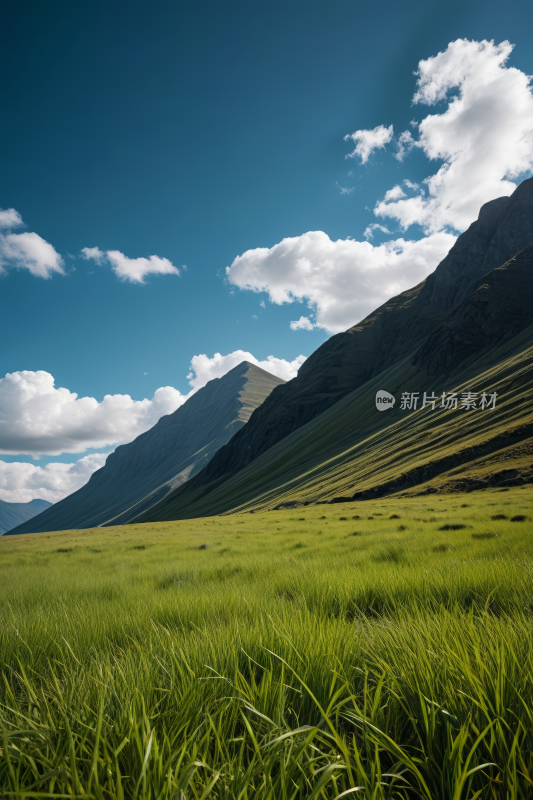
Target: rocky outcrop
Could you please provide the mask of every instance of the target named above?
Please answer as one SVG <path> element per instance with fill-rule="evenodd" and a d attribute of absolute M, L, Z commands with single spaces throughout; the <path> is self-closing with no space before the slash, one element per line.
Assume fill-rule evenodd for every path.
<path fill-rule="evenodd" d="M 105 466 L 94 474 L 86 485 L 37 517 L 11 531 L 12 534 L 84 528 L 125 523 L 161 499 L 201 470 L 221 446 L 246 424 L 250 416 L 276 386 L 283 384 L 283 380 L 248 362 L 243 362 L 223 377 L 212 380 L 172 414 L 162 417 L 154 427 L 128 444 L 119 447 L 107 459 Z"/>
<path fill-rule="evenodd" d="M 520 184 L 510 197 L 502 197 L 485 204 L 481 209 L 477 220 L 461 235 L 448 255 L 426 280 L 423 295 L 429 297 L 432 302 L 449 311 L 456 306 L 472 292 L 479 279 L 495 268 L 501 265 L 533 241 L 533 179 L 529 179 Z"/>
<path fill-rule="evenodd" d="M 195 485 L 208 483 L 245 466 L 277 442 L 324 411 L 346 395 L 386 368 L 413 352 L 429 335 L 443 324 L 450 311 L 465 300 L 481 277 L 513 256 L 533 240 L 533 178 L 521 183 L 510 198 L 503 197 L 489 202 L 482 207 L 478 219 L 459 237 L 447 256 L 424 282 L 388 301 L 365 319 L 345 332 L 331 337 L 302 365 L 297 378 L 274 390 L 267 400 L 252 416 L 246 428 L 236 434 L 228 445 L 222 448 L 195 480 Z"/>
<path fill-rule="evenodd" d="M 533 323 L 533 244 L 525 248 L 503 265 L 492 270 L 481 278 L 470 295 L 450 313 L 445 322 L 430 335 L 413 359 L 413 363 L 432 375 L 437 374 L 441 376 L 469 357 L 486 348 L 506 341 Z"/>

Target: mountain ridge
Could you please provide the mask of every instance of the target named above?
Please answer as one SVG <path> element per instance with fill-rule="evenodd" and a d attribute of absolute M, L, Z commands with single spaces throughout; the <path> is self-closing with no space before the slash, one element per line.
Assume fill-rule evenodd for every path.
<path fill-rule="evenodd" d="M 457 240 L 448 254 L 427 279 L 416 286 L 392 298 L 347 331 L 333 336 L 317 349 L 302 365 L 296 378 L 275 389 L 262 406 L 254 412 L 246 428 L 235 435 L 229 443 L 220 449 L 206 468 L 194 480 L 199 483 L 207 484 L 244 467 L 283 438 L 311 420 L 367 381 L 417 348 L 435 330 L 444 323 L 450 311 L 467 297 L 478 280 L 491 269 L 499 266 L 533 241 L 533 178 L 522 182 L 509 198 L 498 198 L 483 205 L 476 220 Z"/>
<path fill-rule="evenodd" d="M 138 523 L 295 507 L 319 503 L 355 502 L 398 493 L 414 495 L 443 491 L 468 491 L 494 485 L 507 485 L 507 479 L 533 482 L 533 414 L 529 398 L 533 390 L 533 329 L 531 325 L 510 340 L 489 348 L 458 366 L 439 387 L 407 357 L 376 376 L 302 427 L 294 431 L 241 470 L 206 485 L 195 483 L 182 487 L 132 521 Z M 377 412 L 375 405 L 376 391 L 386 389 L 399 399 L 403 392 L 429 392 L 433 388 L 438 394 L 442 388 L 449 392 L 497 392 L 498 398 L 495 411 L 430 408 L 402 411 L 399 402 L 388 412 Z"/>
<path fill-rule="evenodd" d="M 153 514 L 137 516 L 136 522 L 195 515 L 199 510 L 198 498 L 212 514 L 228 508 L 220 496 L 225 486 L 235 486 L 235 508 L 240 507 L 238 480 L 245 485 L 257 459 L 262 462 L 271 449 L 287 454 L 290 438 L 299 449 L 298 430 L 320 421 L 328 411 L 339 412 L 344 398 L 349 398 L 378 376 L 395 373 L 396 366 L 408 385 L 415 386 L 445 366 L 438 355 L 440 340 L 446 341 L 447 377 L 456 370 L 460 362 L 474 358 L 509 339 L 530 323 L 533 303 L 530 256 L 533 250 L 529 245 L 533 242 L 533 178 L 521 183 L 510 198 L 499 198 L 483 205 L 477 220 L 458 239 L 446 257 L 426 280 L 388 301 L 357 325 L 327 341 L 303 364 L 296 378 L 276 390 L 252 416 L 246 429 L 239 432 L 185 488 L 169 495 L 165 502 L 154 507 Z M 442 362 L 432 368 L 431 361 L 439 357 Z M 249 478 L 259 491 L 257 479 Z M 263 467 L 257 461 L 257 476 Z M 484 318 L 487 308 L 491 320 Z M 502 265 L 502 253 L 508 257 Z M 458 336 L 462 347 L 457 347 Z"/>
<path fill-rule="evenodd" d="M 39 514 L 44 510 L 52 506 L 51 502 L 41 499 L 34 499 L 26 503 L 14 503 L 0 500 L 0 535 L 3 535 L 17 526 Z"/>
<path fill-rule="evenodd" d="M 44 513 L 10 531 L 11 535 L 34 532 L 92 527 L 126 523 L 133 515 L 141 512 L 196 474 L 209 460 L 220 446 L 229 440 L 234 433 L 246 424 L 252 412 L 277 385 L 284 384 L 283 380 L 245 360 L 220 378 L 215 378 L 199 390 L 172 414 L 163 416 L 152 428 L 128 444 L 119 446 L 108 458 L 105 465 L 93 474 L 87 484 L 55 505 L 52 511 Z"/>

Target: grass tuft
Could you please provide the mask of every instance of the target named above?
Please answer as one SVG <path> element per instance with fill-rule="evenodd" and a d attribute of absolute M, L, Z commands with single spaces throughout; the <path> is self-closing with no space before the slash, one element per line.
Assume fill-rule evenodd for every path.
<path fill-rule="evenodd" d="M 452 523 L 448 523 L 443 525 L 438 528 L 439 531 L 455 531 L 464 529 L 468 526 L 465 524 Z"/>

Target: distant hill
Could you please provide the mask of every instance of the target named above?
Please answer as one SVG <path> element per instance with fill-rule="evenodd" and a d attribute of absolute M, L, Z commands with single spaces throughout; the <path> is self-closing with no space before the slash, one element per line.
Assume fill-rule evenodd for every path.
<path fill-rule="evenodd" d="M 135 515 L 145 510 L 196 474 L 206 465 L 220 447 L 245 425 L 252 413 L 283 380 L 248 362 L 243 362 L 219 379 L 214 379 L 196 393 L 172 414 L 162 417 L 154 427 L 126 445 L 120 446 L 108 457 L 105 466 L 94 473 L 86 485 L 32 520 L 10 531 L 10 535 L 45 531 L 75 529 L 126 523 Z"/>
<path fill-rule="evenodd" d="M 509 198 L 499 198 L 482 207 L 477 221 L 459 238 L 447 256 L 424 282 L 392 299 L 349 330 L 332 337 L 303 364 L 296 378 L 275 390 L 249 421 L 188 485 L 174 491 L 135 522 L 194 517 L 243 508 L 271 507 L 281 501 L 307 502 L 359 495 L 394 481 L 391 475 L 399 471 L 411 474 L 409 486 L 422 482 L 426 473 L 413 471 L 417 463 L 416 425 L 420 424 L 420 444 L 430 435 L 429 462 L 439 458 L 439 453 L 468 448 L 488 436 L 499 436 L 530 416 L 532 350 L 533 294 L 533 220 L 533 178 L 523 182 Z M 469 382 L 481 391 L 494 386 L 504 396 L 495 414 L 473 417 L 448 411 L 407 415 L 397 406 L 386 414 L 377 413 L 373 399 L 378 388 L 395 393 L 406 391 L 446 391 Z M 527 425 L 518 438 L 529 438 Z M 475 426 L 473 438 L 464 424 Z M 391 457 L 389 472 L 382 466 Z M 465 460 L 453 461 L 460 470 Z M 445 471 L 442 463 L 435 474 Z"/>
<path fill-rule="evenodd" d="M 13 503 L 0 500 L 0 535 L 2 535 L 19 525 L 34 517 L 52 506 L 50 502 L 40 499 L 35 499 L 26 503 Z"/>

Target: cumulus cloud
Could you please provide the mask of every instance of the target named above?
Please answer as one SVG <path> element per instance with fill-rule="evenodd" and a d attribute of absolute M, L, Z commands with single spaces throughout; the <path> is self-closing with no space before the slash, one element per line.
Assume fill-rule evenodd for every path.
<path fill-rule="evenodd" d="M 134 400 L 128 395 L 106 395 L 100 403 L 93 397 L 81 397 L 65 388 L 56 388 L 53 377 L 49 372 L 26 370 L 7 374 L 0 382 L 0 452 L 8 454 L 57 455 L 64 453 L 80 453 L 89 448 L 99 448 L 116 445 L 131 440 L 154 425 L 160 417 L 173 411 L 187 399 L 178 390 L 168 386 L 157 389 L 152 399 Z"/>
<path fill-rule="evenodd" d="M 393 188 L 387 191 L 384 198 L 384 202 L 389 202 L 397 200 L 406 196 L 402 189 L 399 185 L 395 185 Z"/>
<path fill-rule="evenodd" d="M 0 234 L 0 275 L 5 273 L 8 268 L 26 269 L 36 277 L 49 278 L 55 272 L 64 274 L 64 263 L 61 257 L 50 244 L 37 234 L 33 232 L 25 232 L 21 233 L 10 233 Z M 0 228 L 7 230 L 19 227 L 24 224 L 20 215 L 14 208 L 4 210 L 0 209 Z"/>
<path fill-rule="evenodd" d="M 53 503 L 57 502 L 86 484 L 93 473 L 104 465 L 108 454 L 95 453 L 85 456 L 73 464 L 55 463 L 50 463 L 42 467 L 30 463 L 18 462 L 8 463 L 0 460 L 0 498 L 7 502 L 25 503 L 37 498 L 46 500 Z"/>
<path fill-rule="evenodd" d="M 37 234 L 32 232 L 25 232 L 17 234 L 0 235 L 0 272 L 4 272 L 9 267 L 28 269 L 30 273 L 37 277 L 48 278 L 55 272 L 64 274 L 62 258 L 49 243 Z"/>
<path fill-rule="evenodd" d="M 106 254 L 97 247 L 84 247 L 81 251 L 82 258 L 86 260 L 93 260 L 98 264 L 102 264 L 106 258 Z"/>
<path fill-rule="evenodd" d="M 302 315 L 299 320 L 290 322 L 290 328 L 293 330 L 312 330 L 315 326 L 313 322 L 312 322 L 310 318 Z"/>
<path fill-rule="evenodd" d="M 455 242 L 455 236 L 445 232 L 433 234 L 419 241 L 398 239 L 375 246 L 368 242 L 361 242 L 349 239 L 333 241 L 322 231 L 312 231 L 297 237 L 287 238 L 272 247 L 249 250 L 235 259 L 226 272 L 230 282 L 242 289 L 267 293 L 274 304 L 306 302 L 316 315 L 316 325 L 332 333 L 342 331 L 356 323 L 389 298 L 416 284 L 435 268 Z"/>
<path fill-rule="evenodd" d="M 512 179 L 524 177 L 533 170 L 533 100 L 529 77 L 517 69 L 506 65 L 513 48 L 506 40 L 499 45 L 486 41 L 478 42 L 461 39 L 449 44 L 445 51 L 419 63 L 414 103 L 432 106 L 444 102 L 444 109 L 410 124 L 418 137 L 406 130 L 398 136 L 396 157 L 401 160 L 416 146 L 431 160 L 441 160 L 441 166 L 420 185 L 408 180 L 392 187 L 374 209 L 376 216 L 397 220 L 403 230 L 416 223 L 425 231 L 426 237 L 417 242 L 400 238 L 378 246 L 350 240 L 331 241 L 325 233 L 317 231 L 286 239 L 273 247 L 249 250 L 234 260 L 227 272 L 230 282 L 242 289 L 268 293 L 273 303 L 306 302 L 316 315 L 316 325 L 332 333 L 348 328 L 389 297 L 402 291 L 426 277 L 446 254 L 456 239 L 449 231 L 463 231 L 477 218 L 481 205 L 492 199 L 509 194 L 516 188 Z M 345 137 L 356 145 L 350 157 L 359 157 L 364 165 L 375 149 L 383 147 L 393 139 L 393 126 L 381 126 L 369 130 L 360 130 Z M 370 239 L 375 230 L 390 231 L 374 222 L 365 229 L 365 238 Z M 293 329 L 306 328 L 300 320 L 290 324 Z"/>
<path fill-rule="evenodd" d="M 9 209 L 0 209 L 0 228 L 5 228 L 10 229 L 22 226 L 24 224 L 20 215 L 13 207 Z"/>
<path fill-rule="evenodd" d="M 295 377 L 300 367 L 307 358 L 301 354 L 292 361 L 277 358 L 271 355 L 264 360 L 259 360 L 247 351 L 237 350 L 227 355 L 216 354 L 211 358 L 204 354 L 194 356 L 191 361 L 191 370 L 187 376 L 190 384 L 195 392 L 210 380 L 222 377 L 232 369 L 244 361 L 248 361 L 284 380 L 289 380 Z"/>
<path fill-rule="evenodd" d="M 417 86 L 412 102 L 432 106 L 442 102 L 447 105 L 441 112 L 428 114 L 418 125 L 418 139 L 414 139 L 409 131 L 404 131 L 399 138 L 396 157 L 402 159 L 411 148 L 418 147 L 430 159 L 444 162 L 436 172 L 425 180 L 427 195 L 421 190 L 413 197 L 385 197 L 375 208 L 376 215 L 396 219 L 404 229 L 416 222 L 429 234 L 448 227 L 462 232 L 477 216 L 481 205 L 490 200 L 510 194 L 517 186 L 512 180 L 531 173 L 533 166 L 533 100 L 529 76 L 517 69 L 506 65 L 514 46 L 507 41 L 497 44 L 484 40 L 479 42 L 460 39 L 449 44 L 445 51 L 419 63 Z"/>
<path fill-rule="evenodd" d="M 179 276 L 180 272 L 168 259 L 153 255 L 147 258 L 142 257 L 133 259 L 126 256 L 118 250 L 101 251 L 98 247 L 86 247 L 81 250 L 82 257 L 88 260 L 93 260 L 99 264 L 108 262 L 119 279 L 136 283 L 144 284 L 147 275 L 162 275 L 171 274 Z"/>
<path fill-rule="evenodd" d="M 351 134 L 345 135 L 344 140 L 346 141 L 351 139 L 356 145 L 352 153 L 349 154 L 345 157 L 350 158 L 360 157 L 362 164 L 365 164 L 374 150 L 383 148 L 393 139 L 393 127 L 392 125 L 387 128 L 381 125 L 371 130 L 359 130 Z"/>

